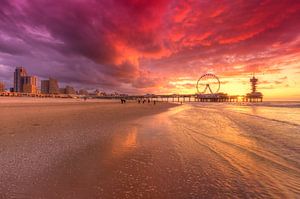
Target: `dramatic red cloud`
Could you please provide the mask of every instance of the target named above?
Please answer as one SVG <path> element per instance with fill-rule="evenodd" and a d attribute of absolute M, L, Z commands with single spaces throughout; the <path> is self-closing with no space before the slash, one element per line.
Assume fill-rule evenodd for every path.
<path fill-rule="evenodd" d="M 143 0 L 85 0 L 48 1 L 44 0 L 2 0 L 0 10 L 0 78 L 5 80 L 8 84 L 12 82 L 12 74 L 7 75 L 7 71 L 11 71 L 17 66 L 23 65 L 32 73 L 44 78 L 51 76 L 56 78 L 63 83 L 73 84 L 78 87 L 97 88 L 109 91 L 116 91 L 136 93 L 155 92 L 181 92 L 183 88 L 190 92 L 194 92 L 193 84 L 202 73 L 213 72 L 226 79 L 224 83 L 231 80 L 227 78 L 248 78 L 252 73 L 261 74 L 273 74 L 281 77 L 295 69 L 300 70 L 299 46 L 300 42 L 300 4 L 298 0 L 278 1 L 226 1 L 170 0 L 151 1 Z M 186 77 L 190 80 L 182 84 L 181 77 Z M 277 85 L 283 84 L 265 79 Z"/>

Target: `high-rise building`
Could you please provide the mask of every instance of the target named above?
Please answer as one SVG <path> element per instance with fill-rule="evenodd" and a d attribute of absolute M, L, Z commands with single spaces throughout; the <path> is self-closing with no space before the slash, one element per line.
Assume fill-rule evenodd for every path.
<path fill-rule="evenodd" d="M 4 92 L 5 90 L 5 84 L 2 82 L 0 82 L 0 92 Z"/>
<path fill-rule="evenodd" d="M 37 77 L 33 76 L 25 76 L 21 78 L 23 79 L 22 80 L 21 82 L 23 87 L 22 92 L 27 93 L 37 93 Z"/>
<path fill-rule="evenodd" d="M 27 72 L 24 67 L 18 67 L 15 69 L 14 76 L 14 92 L 23 92 L 23 77 L 27 76 Z"/>
<path fill-rule="evenodd" d="M 52 78 L 49 78 L 49 80 L 42 80 L 41 83 L 41 92 L 45 94 L 57 94 L 59 93 L 59 89 L 57 80 Z"/>

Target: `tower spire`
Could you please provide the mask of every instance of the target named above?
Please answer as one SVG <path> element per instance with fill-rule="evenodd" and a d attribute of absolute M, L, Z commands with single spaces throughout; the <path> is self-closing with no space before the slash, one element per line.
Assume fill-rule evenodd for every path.
<path fill-rule="evenodd" d="M 258 86 L 256 86 L 258 81 L 257 77 L 256 79 L 253 72 L 253 76 L 250 80 L 251 84 L 251 89 L 253 94 L 254 93 L 256 92 L 256 87 Z"/>

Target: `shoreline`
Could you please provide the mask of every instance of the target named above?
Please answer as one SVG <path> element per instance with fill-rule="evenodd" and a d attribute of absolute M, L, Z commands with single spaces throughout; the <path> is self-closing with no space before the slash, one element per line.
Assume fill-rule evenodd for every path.
<path fill-rule="evenodd" d="M 88 99 L 85 101 L 84 100 L 83 98 L 54 98 L 48 97 L 50 98 L 29 97 L 0 97 L 0 104 L 9 103 L 67 103 L 82 102 L 88 102 L 86 103 L 95 102 L 118 102 L 121 100 L 115 99 Z"/>

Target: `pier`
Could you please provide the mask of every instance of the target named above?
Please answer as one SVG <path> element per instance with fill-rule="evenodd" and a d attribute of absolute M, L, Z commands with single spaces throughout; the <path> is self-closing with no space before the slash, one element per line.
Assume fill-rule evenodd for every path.
<path fill-rule="evenodd" d="M 212 74 L 203 74 L 199 79 L 196 84 L 197 92 L 196 94 L 163 94 L 155 95 L 157 94 L 135 95 L 120 94 L 98 95 L 88 94 L 84 95 L 76 94 L 53 94 L 33 93 L 11 92 L 0 92 L 0 96 L 23 97 L 28 97 L 51 98 L 76 98 L 109 99 L 116 99 L 139 100 L 147 100 L 159 102 L 263 102 L 263 94 L 256 90 L 258 79 L 253 76 L 250 80 L 251 84 L 251 90 L 252 92 L 245 95 L 229 95 L 226 93 L 219 92 L 220 86 L 220 82 L 217 76 Z"/>
<path fill-rule="evenodd" d="M 7 92 L 0 92 L 0 96 L 13 97 L 25 97 L 48 98 L 86 98 L 84 97 L 95 99 L 119 99 L 136 100 L 140 99 L 141 100 L 147 100 L 159 102 L 237 102 L 241 101 L 246 102 L 258 102 L 262 101 L 262 98 L 249 98 L 246 96 L 235 95 L 219 94 L 180 94 L 158 95 L 130 95 L 108 96 L 92 96 L 78 95 L 56 94 L 37 94 L 29 93 Z"/>
<path fill-rule="evenodd" d="M 207 95 L 199 94 L 172 94 L 168 95 L 133 95 L 123 96 L 107 97 L 103 96 L 97 97 L 95 98 L 104 99 L 110 99 L 108 98 L 120 99 L 122 98 L 130 100 L 147 100 L 161 102 L 237 102 L 241 100 L 246 99 L 242 96 L 238 96 L 238 95 L 231 96 L 224 94 L 217 94 L 211 95 L 205 94 Z"/>

